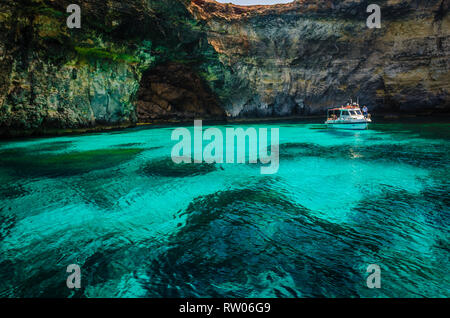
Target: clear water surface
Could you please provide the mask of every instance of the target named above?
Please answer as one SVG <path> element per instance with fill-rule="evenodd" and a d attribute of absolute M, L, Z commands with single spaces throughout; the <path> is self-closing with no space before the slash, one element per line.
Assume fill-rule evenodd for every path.
<path fill-rule="evenodd" d="M 403 123 L 375 124 L 367 131 L 326 130 L 320 124 L 288 123 L 258 123 L 251 127 L 280 127 L 280 169 L 276 175 L 261 175 L 259 164 L 174 165 L 170 160 L 172 127 L 127 130 L 85 135 L 0 142 L 0 297 L 348 297 L 450 297 L 449 252 L 450 195 L 449 188 L 450 125 L 441 123 Z M 76 291 L 66 288 L 66 266 L 79 263 L 82 275 L 82 288 Z M 378 264 L 381 269 L 381 289 L 369 289 L 366 285 L 368 264 Z"/>

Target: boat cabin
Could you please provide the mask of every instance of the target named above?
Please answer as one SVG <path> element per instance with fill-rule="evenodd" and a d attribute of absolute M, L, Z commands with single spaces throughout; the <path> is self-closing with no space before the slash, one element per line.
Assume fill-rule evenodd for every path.
<path fill-rule="evenodd" d="M 358 119 L 362 117 L 363 115 L 359 107 L 351 106 L 348 106 L 344 107 L 329 109 L 327 113 L 327 117 L 329 120 L 344 119 L 349 119 L 353 118 Z"/>
<path fill-rule="evenodd" d="M 351 129 L 360 130 L 368 128 L 368 124 L 372 122 L 369 114 L 367 117 L 363 115 L 357 103 L 349 104 L 340 107 L 328 109 L 327 114 L 327 119 L 325 123 L 328 127 L 332 128 L 345 129 Z"/>

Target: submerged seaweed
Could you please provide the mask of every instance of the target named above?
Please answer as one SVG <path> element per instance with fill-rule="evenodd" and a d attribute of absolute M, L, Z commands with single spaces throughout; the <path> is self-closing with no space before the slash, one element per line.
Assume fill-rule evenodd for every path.
<path fill-rule="evenodd" d="M 148 176 L 176 177 L 186 177 L 191 176 L 202 175 L 207 174 L 216 170 L 217 169 L 214 164 L 200 163 L 180 163 L 178 164 L 174 163 L 170 157 L 160 159 L 152 160 L 144 164 L 141 169 L 144 174 Z"/>
<path fill-rule="evenodd" d="M 179 216 L 187 216 L 186 222 L 177 234 L 172 237 L 167 252 L 153 261 L 148 273 L 151 282 L 147 288 L 150 296 L 165 297 L 199 297 L 203 296 L 226 297 L 241 297 L 255 295 L 270 297 L 331 296 L 356 295 L 350 282 L 361 274 L 350 266 L 337 260 L 345 257 L 349 264 L 358 262 L 356 252 L 372 253 L 379 250 L 373 243 L 363 241 L 361 234 L 346 226 L 336 225 L 313 216 L 308 209 L 291 201 L 284 195 L 265 187 L 260 190 L 246 188 L 219 192 L 203 197 L 196 198 Z M 342 289 L 331 291 L 334 284 L 338 284 Z M 344 239 L 338 241 L 334 239 L 339 236 Z M 320 287 L 316 282 L 321 281 Z"/>
<path fill-rule="evenodd" d="M 71 137 L 71 143 L 36 140 L 1 145 L 0 152 L 0 297 L 341 297 L 447 297 L 449 280 L 447 275 L 449 246 L 448 229 L 450 223 L 449 144 L 447 140 L 433 138 L 432 127 L 425 128 L 431 135 L 425 138 L 419 127 L 392 125 L 376 131 L 338 133 L 297 125 L 284 124 L 280 131 L 280 168 L 277 174 L 262 176 L 249 166 L 220 164 L 174 164 L 169 156 L 170 147 L 151 149 L 163 131 L 171 139 L 167 129 L 137 130 Z M 74 291 L 65 286 L 67 264 L 80 264 L 82 272 L 82 289 Z M 369 289 L 366 285 L 368 264 L 379 264 L 382 271 L 382 289 Z M 105 145 L 113 145 L 107 149 L 100 149 Z"/>
<path fill-rule="evenodd" d="M 17 149 L 7 150 L 0 153 L 0 164 L 4 167 L 14 171 L 17 175 L 25 177 L 36 177 L 40 176 L 51 177 L 58 177 L 82 174 L 91 171 L 101 169 L 111 168 L 131 159 L 142 151 L 142 149 L 126 148 L 120 149 L 103 149 L 77 152 L 41 154 L 40 153 L 26 152 Z"/>
<path fill-rule="evenodd" d="M 376 144 L 372 145 L 358 144 L 345 144 L 337 146 L 322 146 L 318 144 L 310 143 L 286 143 L 280 145 L 280 158 L 293 160 L 305 157 L 315 157 L 337 159 L 346 159 L 366 161 L 377 161 L 397 163 L 408 164 L 415 166 L 426 168 L 434 167 L 439 169 L 449 164 L 450 154 L 438 145 L 430 144 L 425 146 L 421 145 L 417 146 L 409 144 Z"/>

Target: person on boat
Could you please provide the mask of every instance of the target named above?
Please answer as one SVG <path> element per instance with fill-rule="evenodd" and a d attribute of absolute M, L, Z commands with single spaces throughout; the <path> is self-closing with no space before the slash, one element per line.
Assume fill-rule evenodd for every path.
<path fill-rule="evenodd" d="M 362 109 L 364 116 L 365 117 L 367 118 L 368 114 L 368 108 L 364 105 Z"/>

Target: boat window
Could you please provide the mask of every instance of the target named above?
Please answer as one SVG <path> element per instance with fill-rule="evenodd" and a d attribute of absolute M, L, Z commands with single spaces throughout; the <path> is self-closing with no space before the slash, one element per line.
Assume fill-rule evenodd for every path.
<path fill-rule="evenodd" d="M 344 116 L 348 116 L 348 111 L 342 111 L 341 115 Z"/>
<path fill-rule="evenodd" d="M 357 110 L 355 111 L 357 115 L 361 115 L 361 111 L 359 110 Z"/>

